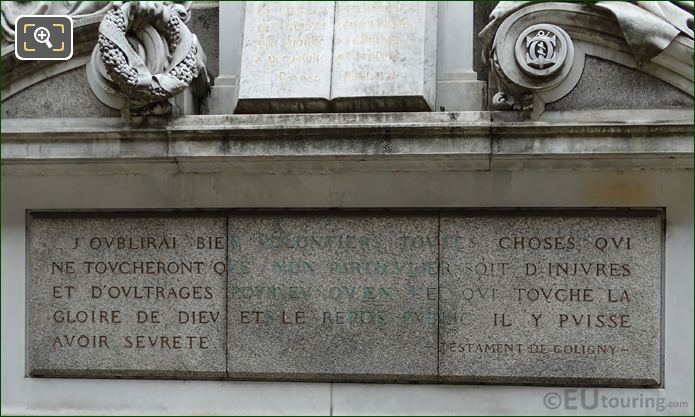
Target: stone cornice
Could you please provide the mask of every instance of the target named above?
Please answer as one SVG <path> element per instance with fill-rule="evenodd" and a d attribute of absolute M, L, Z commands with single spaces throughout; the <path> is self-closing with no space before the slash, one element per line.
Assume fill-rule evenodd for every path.
<path fill-rule="evenodd" d="M 2 161 L 4 174 L 102 174 L 172 172 L 233 172 L 256 173 L 299 172 L 335 172 L 379 170 L 394 171 L 504 170 L 517 169 L 596 169 L 693 168 L 693 111 L 668 109 L 643 111 L 549 112 L 536 121 L 523 120 L 518 113 L 498 112 L 396 113 L 275 115 L 186 116 L 171 120 L 151 118 L 133 121 L 128 126 L 120 119 L 6 119 L 2 121 Z"/>

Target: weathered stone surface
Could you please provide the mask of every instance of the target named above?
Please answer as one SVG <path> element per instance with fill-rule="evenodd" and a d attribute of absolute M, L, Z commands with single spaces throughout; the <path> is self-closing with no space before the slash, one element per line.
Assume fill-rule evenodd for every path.
<path fill-rule="evenodd" d="M 33 376 L 138 377 L 165 377 L 186 378 L 219 377 L 225 375 L 225 300 L 226 220 L 224 216 L 189 215 L 91 214 L 34 213 L 29 216 L 29 231 L 27 276 L 28 330 L 28 373 Z M 216 273 L 214 267 L 218 262 L 223 274 Z"/>
<path fill-rule="evenodd" d="M 2 117 L 10 119 L 21 118 L 39 119 L 44 118 L 95 117 L 118 117 L 120 112 L 105 106 L 98 100 L 89 87 L 84 68 L 78 67 L 44 80 L 19 92 L 2 102 Z"/>
<path fill-rule="evenodd" d="M 195 34 L 207 57 L 206 66 L 212 78 L 219 76 L 219 9 L 216 4 L 210 4 L 208 3 L 191 9 L 191 19 L 187 24 L 191 32 Z"/>
<path fill-rule="evenodd" d="M 276 174 L 290 184 L 296 184 L 295 174 L 316 174 L 329 185 L 333 173 L 343 176 L 346 171 L 375 175 L 377 185 L 390 192 L 375 194 L 362 193 L 360 181 L 348 174 L 354 184 L 349 187 L 360 202 L 357 206 L 389 205 L 394 201 L 410 204 L 401 191 L 379 176 L 391 173 L 417 176 L 424 172 L 451 175 L 462 170 L 518 173 L 523 170 L 607 169 L 611 171 L 642 169 L 693 169 L 693 109 L 663 109 L 646 111 L 630 110 L 544 113 L 538 121 L 530 121 L 520 112 L 446 112 L 341 114 L 315 114 L 182 116 L 172 121 L 151 118 L 141 119 L 137 128 L 124 126 L 119 119 L 99 120 L 52 119 L 48 120 L 7 119 L 3 122 L 0 149 L 3 175 L 68 175 L 206 173 Z M 302 185 L 300 194 L 286 190 L 281 196 L 290 198 L 294 206 L 308 204 L 299 195 L 313 194 L 315 206 L 343 206 L 343 192 L 319 192 Z M 267 192 L 264 185 L 253 188 L 260 198 L 234 198 L 235 206 L 266 206 L 265 202 L 285 201 L 275 192 Z M 418 205 L 431 204 L 442 191 L 425 181 Z M 486 196 L 483 205 L 495 204 L 496 186 L 477 197 Z M 193 187 L 194 193 L 185 193 L 193 206 L 199 192 L 204 192 L 207 187 Z M 215 190 L 231 196 L 234 190 L 214 186 Z M 455 194 L 458 205 L 467 204 L 466 196 Z M 276 186 L 274 176 L 262 176 L 263 180 Z M 482 180 L 476 175 L 466 177 L 469 184 Z M 621 204 L 625 200 L 611 199 L 610 203 Z M 279 135 L 279 129 L 293 133 Z"/>
<path fill-rule="evenodd" d="M 332 85 L 331 96 L 337 111 L 432 111 L 434 105 L 436 82 L 437 2 L 358 2 L 336 1 Z"/>
<path fill-rule="evenodd" d="M 486 1 L 482 2 L 473 2 L 473 9 L 474 7 L 473 17 L 474 21 L 473 32 L 477 36 L 489 22 L 491 13 L 499 2 L 497 1 Z M 473 53 L 472 57 L 473 61 L 473 68 L 477 75 L 477 79 L 480 80 L 487 81 L 488 79 L 489 67 L 483 58 L 482 47 L 482 43 L 476 40 L 473 44 Z"/>
<path fill-rule="evenodd" d="M 588 55 L 586 61 L 582 76 L 577 85 L 569 94 L 558 101 L 546 105 L 546 111 L 584 110 L 592 110 L 596 111 L 614 109 L 693 108 L 693 97 L 678 89 L 648 74 L 599 58 Z"/>
<path fill-rule="evenodd" d="M 235 113 L 314 112 L 328 111 L 330 98 L 334 10 L 334 2 L 323 1 L 319 2 L 259 2 L 246 2 L 243 46 L 238 105 Z"/>
<path fill-rule="evenodd" d="M 436 326 L 437 246 L 437 216 L 402 214 L 330 214 L 310 212 L 292 214 L 232 215 L 229 219 L 229 231 L 228 370 L 230 377 L 329 380 L 407 380 L 434 381 L 437 373 Z"/>
<path fill-rule="evenodd" d="M 352 212 L 309 211 L 149 214 L 32 213 L 29 217 L 28 268 L 28 371 L 31 376 L 141 377 L 393 381 L 629 386 L 659 386 L 662 381 L 662 213 L 658 211 L 438 211 L 404 212 L 383 210 Z M 159 312 L 153 324 L 152 311 Z"/>
<path fill-rule="evenodd" d="M 441 381 L 517 383 L 582 384 L 655 386 L 661 383 L 661 319 L 662 241 L 661 216 L 654 212 L 514 213 L 492 214 L 442 214 L 440 240 L 441 255 L 440 274 L 439 372 Z"/>

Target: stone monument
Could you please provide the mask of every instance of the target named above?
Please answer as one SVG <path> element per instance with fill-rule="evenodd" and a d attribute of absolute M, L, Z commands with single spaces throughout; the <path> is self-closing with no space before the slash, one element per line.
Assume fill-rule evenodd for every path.
<path fill-rule="evenodd" d="M 2 2 L 2 142 L 1 415 L 123 414 L 386 415 L 521 414 L 693 414 L 693 110 L 693 2 L 685 2 L 147 2 Z M 14 19 L 23 14 L 63 14 L 73 18 L 73 57 L 64 61 L 30 61 L 15 55 L 16 40 L 28 29 Z"/>

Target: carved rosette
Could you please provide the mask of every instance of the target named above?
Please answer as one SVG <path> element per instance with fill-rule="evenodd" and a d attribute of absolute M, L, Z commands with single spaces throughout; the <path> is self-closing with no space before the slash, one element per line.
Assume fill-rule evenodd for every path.
<path fill-rule="evenodd" d="M 106 105 L 118 109 L 136 109 L 144 107 L 160 108 L 159 112 L 169 111 L 168 100 L 190 87 L 192 83 L 200 77 L 207 86 L 207 73 L 205 67 L 205 57 L 195 35 L 190 32 L 184 22 L 186 11 L 182 5 L 169 2 L 131 2 L 111 9 L 104 17 L 99 28 L 99 38 L 87 68 L 88 80 L 96 96 Z"/>

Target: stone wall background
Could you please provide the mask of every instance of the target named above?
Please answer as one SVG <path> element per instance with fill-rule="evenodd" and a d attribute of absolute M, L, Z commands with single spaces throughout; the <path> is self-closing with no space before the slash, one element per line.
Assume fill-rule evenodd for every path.
<path fill-rule="evenodd" d="M 370 172 L 269 174 L 143 175 L 35 175 L 2 177 L 2 338 L 2 410 L 4 414 L 146 413 L 245 414 L 327 414 L 340 415 L 369 414 L 520 414 L 551 415 L 572 410 L 552 410 L 543 405 L 543 398 L 551 392 L 566 394 L 563 388 L 523 386 L 504 386 L 208 381 L 25 378 L 25 358 L 25 222 L 27 209 L 107 209 L 267 207 L 455 207 L 666 207 L 665 336 L 665 386 L 661 389 L 599 389 L 600 396 L 634 398 L 658 397 L 690 403 L 687 407 L 667 409 L 663 414 L 693 414 L 692 321 L 693 263 L 693 170 L 613 170 L 504 171 L 423 172 Z M 582 413 L 602 415 L 616 410 L 600 408 L 578 410 Z M 624 412 L 655 413 L 653 409 L 629 409 Z"/>

